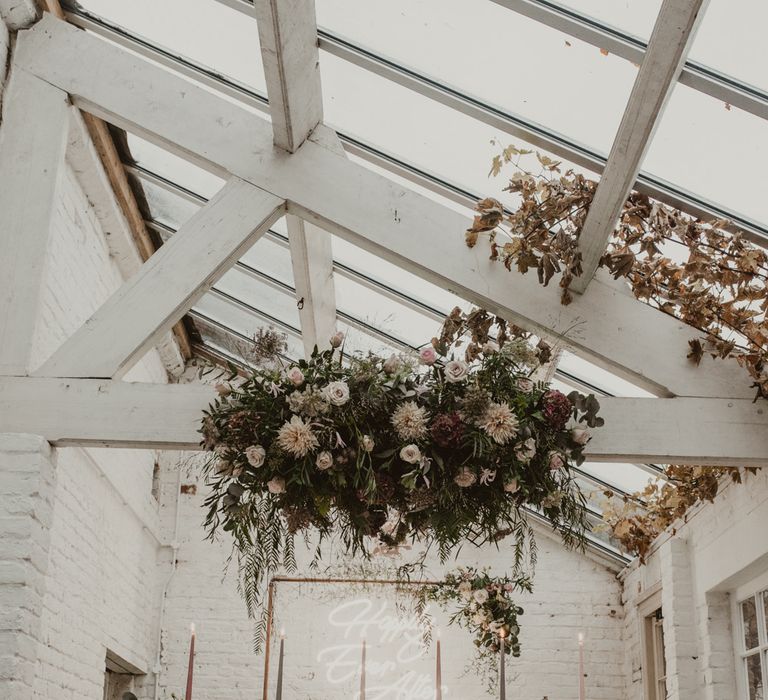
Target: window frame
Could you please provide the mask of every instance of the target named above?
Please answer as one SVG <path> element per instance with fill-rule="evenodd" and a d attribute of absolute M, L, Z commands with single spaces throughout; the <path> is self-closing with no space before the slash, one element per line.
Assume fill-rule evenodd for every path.
<path fill-rule="evenodd" d="M 763 688 L 763 699 L 768 698 L 768 678 L 768 572 L 751 582 L 737 589 L 732 597 L 732 614 L 734 638 L 734 647 L 736 663 L 736 675 L 737 697 L 741 700 L 749 700 L 748 689 L 748 671 L 746 663 L 747 658 L 757 655 L 760 659 Z M 758 635 L 758 646 L 747 651 L 746 647 L 744 622 L 742 612 L 742 605 L 750 599 L 754 600 L 756 608 Z"/>
<path fill-rule="evenodd" d="M 666 685 L 666 650 L 663 633 L 663 617 L 660 585 L 656 585 L 648 591 L 645 597 L 638 602 L 638 611 L 643 659 L 643 694 L 644 700 L 665 700 L 669 691 Z M 659 694 L 659 684 L 664 682 L 664 695 Z"/>

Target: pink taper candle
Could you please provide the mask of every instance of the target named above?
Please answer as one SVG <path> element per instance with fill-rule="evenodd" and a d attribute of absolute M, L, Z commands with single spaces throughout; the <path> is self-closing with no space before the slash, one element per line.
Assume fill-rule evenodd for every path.
<path fill-rule="evenodd" d="M 505 667 L 505 659 L 506 655 L 505 648 L 505 631 L 503 627 L 499 632 L 500 638 L 500 667 L 499 672 L 500 700 L 506 700 L 506 690 Z"/>
<path fill-rule="evenodd" d="M 191 635 L 189 655 L 187 680 L 185 700 L 192 700 L 193 674 L 195 650 L 195 627 L 193 623 L 190 626 Z"/>
<path fill-rule="evenodd" d="M 436 653 L 435 690 L 435 700 L 442 700 L 442 682 L 441 659 L 441 646 L 440 631 L 438 628 L 437 634 L 436 649 Z"/>
<path fill-rule="evenodd" d="M 584 637 L 583 633 L 580 633 L 578 638 L 579 644 L 579 700 L 586 700 L 585 683 L 584 660 Z"/>
<path fill-rule="evenodd" d="M 360 679 L 360 687 L 359 700 L 365 700 L 366 692 L 366 641 L 363 637 L 362 644 L 361 674 Z"/>
<path fill-rule="evenodd" d="M 282 700 L 283 671 L 284 667 L 284 655 L 285 631 L 281 629 L 280 638 L 280 644 L 278 668 L 276 695 L 276 700 Z"/>

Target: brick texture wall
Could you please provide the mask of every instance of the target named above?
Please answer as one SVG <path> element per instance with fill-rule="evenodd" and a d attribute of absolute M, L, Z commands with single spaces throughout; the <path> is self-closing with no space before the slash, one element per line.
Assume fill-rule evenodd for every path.
<path fill-rule="evenodd" d="M 764 535 L 768 530 L 768 470 L 760 470 L 757 474 L 745 476 L 745 485 L 727 483 L 713 504 L 702 504 L 689 514 L 687 521 L 677 523 L 660 537 L 645 566 L 634 564 L 623 573 L 626 624 L 624 636 L 627 653 L 625 669 L 628 681 L 627 700 L 643 700 L 643 663 L 637 603 L 661 584 L 668 671 L 675 676 L 668 685 L 669 697 L 678 700 L 733 700 L 737 698 L 731 608 L 734 590 L 768 571 L 768 542 Z"/>

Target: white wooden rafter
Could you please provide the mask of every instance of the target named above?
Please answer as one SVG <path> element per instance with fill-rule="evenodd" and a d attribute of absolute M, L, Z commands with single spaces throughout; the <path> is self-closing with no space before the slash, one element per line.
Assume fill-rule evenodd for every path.
<path fill-rule="evenodd" d="M 323 112 L 315 8 L 314 0 L 266 0 L 255 4 L 262 58 L 269 100 L 274 142 L 276 146 L 294 153 L 322 121 Z M 316 345 L 323 346 L 335 331 L 336 311 L 331 238 L 329 233 L 289 213 L 286 220 L 298 308 L 305 354 L 309 356 Z M 333 147 L 341 154 L 345 153 L 338 139 L 333 133 Z"/>
<path fill-rule="evenodd" d="M 0 229 L 0 374 L 26 375 L 33 341 L 46 261 L 49 235 L 52 227 L 57 185 L 65 157 L 68 132 L 68 98 L 65 92 L 23 71 L 13 71 L 3 102 L 2 129 L 0 133 L 0 211 L 2 218 Z"/>
<path fill-rule="evenodd" d="M 150 349 L 285 211 L 284 201 L 237 178 L 231 178 L 222 190 L 201 209 L 156 253 L 145 262 L 138 273 L 127 281 L 39 368 L 32 373 L 36 376 L 59 377 L 120 377 Z"/>
<path fill-rule="evenodd" d="M 60 446 L 85 445 L 161 449 L 199 449 L 201 412 L 214 400 L 215 392 L 210 386 L 195 384 L 161 384 L 133 383 L 110 380 L 19 377 L 0 377 L 0 432 L 30 432 L 45 436 L 52 444 Z M 601 398 L 601 413 L 607 425 L 596 432 L 586 451 L 588 460 L 614 462 L 648 461 L 707 465 L 768 466 L 768 410 L 748 400 L 680 398 L 668 399 L 642 398 Z"/>
<path fill-rule="evenodd" d="M 564 344 L 585 357 L 661 395 L 749 398 L 751 393 L 741 369 L 734 364 L 706 359 L 698 369 L 686 361 L 689 340 L 699 332 L 633 299 L 622 285 L 610 282 L 601 274 L 589 292 L 563 308 L 555 290 L 542 290 L 533 276 L 512 275 L 488 260 L 484 250 L 466 250 L 460 233 L 468 226 L 468 218 L 337 155 L 312 137 L 293 156 L 273 147 L 271 125 L 244 108 L 219 97 L 157 65 L 48 16 L 20 37 L 15 59 L 24 68 L 68 92 L 76 103 L 124 128 L 134 130 L 166 148 L 220 174 L 231 173 L 287 201 L 289 211 L 478 304 L 518 324 L 550 336 L 566 334 Z"/>
<path fill-rule="evenodd" d="M 619 219 L 624 204 L 637 178 L 645 155 L 670 97 L 676 85 L 697 27 L 708 0 L 664 0 L 607 161 L 579 238 L 579 247 L 582 254 L 582 275 L 574 279 L 571 288 L 578 293 L 584 293 L 593 277 Z"/>

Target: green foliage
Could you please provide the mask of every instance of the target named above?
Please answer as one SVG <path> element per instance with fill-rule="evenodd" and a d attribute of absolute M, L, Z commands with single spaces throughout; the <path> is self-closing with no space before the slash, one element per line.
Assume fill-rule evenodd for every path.
<path fill-rule="evenodd" d="M 251 615 L 257 616 L 270 575 L 296 569 L 294 535 L 314 536 L 314 566 L 320 561 L 323 541 L 333 538 L 346 554 L 368 557 L 372 548 L 387 549 L 417 541 L 428 549 L 434 545 L 443 562 L 467 542 L 480 546 L 509 536 L 514 544 L 513 567 L 516 575 L 535 562 L 536 545 L 523 510 L 526 506 L 544 514 L 568 546 L 583 546 L 587 523 L 584 497 L 571 474 L 570 464 L 580 462 L 588 434 L 586 422 L 572 429 L 568 421 L 585 419 L 590 426 L 600 426 L 595 397 L 566 396 L 531 378 L 539 353 L 522 338 L 504 339 L 477 349 L 470 362 L 453 359 L 457 345 L 447 347 L 441 357 L 431 346 L 422 350 L 420 365 L 415 357 L 356 357 L 344 365 L 333 349 L 314 352 L 310 359 L 284 368 L 258 369 L 239 379 L 233 370 L 227 383 L 217 385 L 220 396 L 206 411 L 201 429 L 203 446 L 212 452 L 205 469 L 212 490 L 206 500 L 206 527 L 211 537 L 221 530 L 233 538 L 242 594 Z M 257 630 L 257 641 L 263 637 L 263 618 Z"/>

